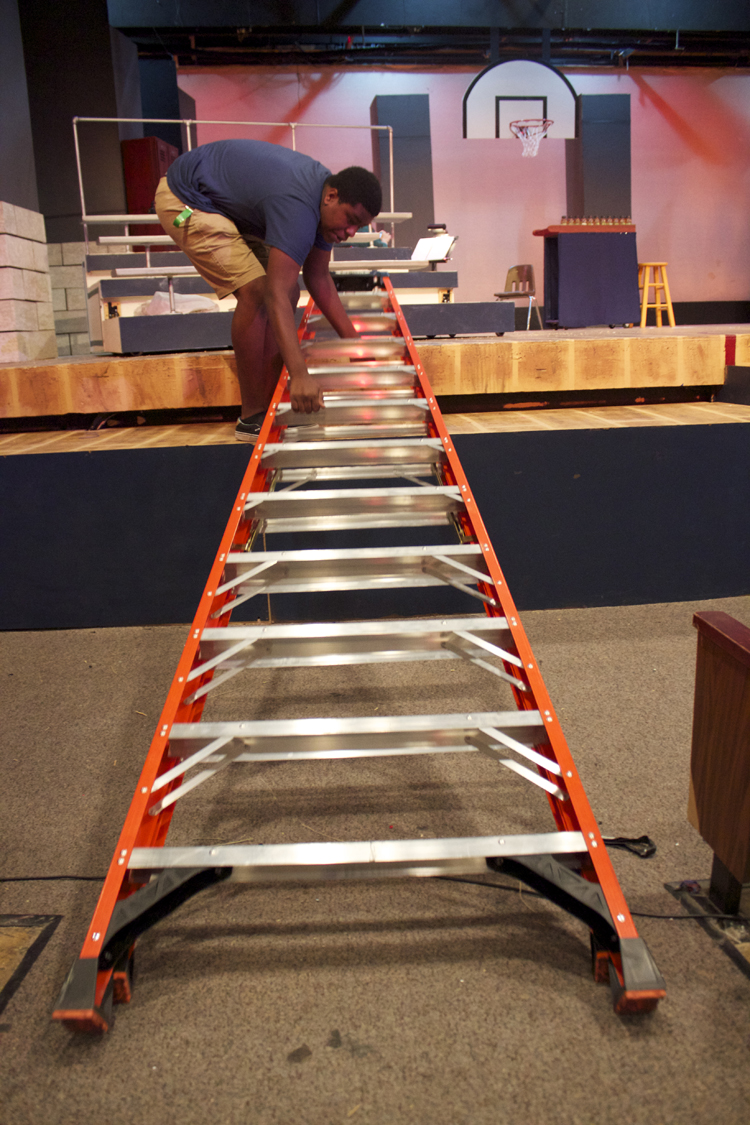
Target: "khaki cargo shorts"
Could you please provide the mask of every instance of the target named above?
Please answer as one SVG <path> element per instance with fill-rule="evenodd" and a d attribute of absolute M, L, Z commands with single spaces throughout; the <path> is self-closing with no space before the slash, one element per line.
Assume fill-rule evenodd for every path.
<path fill-rule="evenodd" d="M 219 214 L 195 210 L 180 228 L 173 225 L 174 219 L 184 211 L 186 205 L 179 200 L 168 187 L 167 180 L 164 176 L 160 181 L 155 195 L 155 208 L 166 233 L 170 235 L 201 275 L 212 287 L 220 299 L 233 293 L 243 284 L 265 275 L 268 259 L 269 247 L 259 239 L 242 236 L 231 220 Z"/>

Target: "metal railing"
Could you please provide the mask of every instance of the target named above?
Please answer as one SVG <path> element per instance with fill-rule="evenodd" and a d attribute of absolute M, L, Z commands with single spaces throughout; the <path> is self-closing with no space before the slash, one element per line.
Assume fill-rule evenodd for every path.
<path fill-rule="evenodd" d="M 134 223 L 160 223 L 156 214 L 138 215 L 92 215 L 87 213 L 84 192 L 82 166 L 78 130 L 79 123 L 133 124 L 166 124 L 183 126 L 188 152 L 192 149 L 191 129 L 195 125 L 223 125 L 274 128 L 287 128 L 291 129 L 292 150 L 296 151 L 296 130 L 301 128 L 362 130 L 387 132 L 389 149 L 389 178 L 390 214 L 383 217 L 387 222 L 389 215 L 395 214 L 394 193 L 393 127 L 385 125 L 339 125 L 299 122 L 229 121 L 214 120 L 90 117 L 73 117 L 74 140 L 86 253 L 89 245 L 88 224 L 123 224 L 125 228 L 125 238 L 130 238 L 129 226 Z M 154 242 L 162 241 L 160 236 L 155 236 Z M 391 224 L 393 233 L 393 218 Z M 144 234 L 141 239 L 148 237 Z"/>

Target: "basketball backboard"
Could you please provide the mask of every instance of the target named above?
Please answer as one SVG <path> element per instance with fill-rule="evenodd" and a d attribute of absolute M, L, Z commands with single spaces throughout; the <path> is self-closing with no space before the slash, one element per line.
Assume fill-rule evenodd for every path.
<path fill-rule="evenodd" d="M 575 138 L 575 108 L 576 92 L 566 77 L 553 66 L 528 60 L 512 60 L 490 65 L 473 80 L 464 97 L 464 137 L 470 139 L 483 138 L 514 139 L 509 124 L 519 119 L 544 118 L 553 120 L 546 136 L 553 138 Z"/>

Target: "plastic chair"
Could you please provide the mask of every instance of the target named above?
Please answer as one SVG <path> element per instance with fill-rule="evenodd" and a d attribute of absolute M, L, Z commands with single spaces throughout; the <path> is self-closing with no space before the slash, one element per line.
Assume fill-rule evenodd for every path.
<path fill-rule="evenodd" d="M 527 331 L 530 327 L 532 303 L 537 314 L 540 329 L 543 328 L 540 312 L 536 300 L 534 270 L 531 264 L 513 266 L 507 273 L 504 291 L 495 293 L 496 300 L 512 300 L 528 297 L 529 303 L 527 321 Z"/>

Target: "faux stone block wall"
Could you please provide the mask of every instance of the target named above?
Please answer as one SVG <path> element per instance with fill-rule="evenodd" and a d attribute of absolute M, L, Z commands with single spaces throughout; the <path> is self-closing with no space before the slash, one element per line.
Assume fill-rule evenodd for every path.
<path fill-rule="evenodd" d="M 0 201 L 0 362 L 21 362 L 57 357 L 44 219 L 40 213 Z"/>
<path fill-rule="evenodd" d="M 90 344 L 87 315 L 87 298 L 84 267 L 85 257 L 85 242 L 51 243 L 47 245 L 51 280 L 57 350 L 59 356 L 89 354 Z M 89 245 L 89 255 L 110 252 L 110 248 L 92 241 Z"/>
<path fill-rule="evenodd" d="M 54 327 L 57 345 L 57 354 L 61 356 L 85 354 L 89 352 L 89 343 L 84 272 L 83 267 L 85 244 L 81 242 L 48 244 L 48 252 L 54 314 Z"/>

